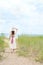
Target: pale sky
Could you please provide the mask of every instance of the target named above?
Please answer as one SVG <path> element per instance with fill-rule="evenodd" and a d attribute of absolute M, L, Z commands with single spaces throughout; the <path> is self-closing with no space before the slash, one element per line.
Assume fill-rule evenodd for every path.
<path fill-rule="evenodd" d="M 18 34 L 43 34 L 43 0 L 0 0 L 0 32 L 10 33 L 9 32 L 12 27 L 14 27 L 18 28 Z"/>

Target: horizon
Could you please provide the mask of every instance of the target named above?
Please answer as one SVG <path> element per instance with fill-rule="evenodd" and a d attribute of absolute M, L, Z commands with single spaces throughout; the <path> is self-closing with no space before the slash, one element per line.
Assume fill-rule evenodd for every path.
<path fill-rule="evenodd" d="M 23 35 L 34 36 L 43 36 L 43 34 L 20 34 L 16 34 L 16 38 L 17 37 L 20 35 L 20 36 Z M 8 33 L 3 33 L 6 37 L 9 37 L 10 34 Z M 1 35 L 2 33 L 0 33 L 0 37 Z"/>

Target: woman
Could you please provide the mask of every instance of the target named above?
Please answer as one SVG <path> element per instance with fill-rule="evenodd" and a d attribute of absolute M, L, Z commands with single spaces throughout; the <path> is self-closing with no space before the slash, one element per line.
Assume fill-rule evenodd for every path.
<path fill-rule="evenodd" d="M 12 28 L 11 33 L 9 38 L 10 40 L 10 48 L 14 53 L 14 51 L 16 48 L 16 41 L 15 37 L 17 30 L 16 28 Z"/>

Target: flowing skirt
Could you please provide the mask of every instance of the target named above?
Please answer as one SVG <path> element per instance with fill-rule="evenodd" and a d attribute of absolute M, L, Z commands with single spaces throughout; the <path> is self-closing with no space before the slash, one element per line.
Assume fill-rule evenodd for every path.
<path fill-rule="evenodd" d="M 11 42 L 11 38 L 9 44 L 10 49 L 16 49 L 16 41 L 14 37 L 13 42 L 12 44 Z"/>

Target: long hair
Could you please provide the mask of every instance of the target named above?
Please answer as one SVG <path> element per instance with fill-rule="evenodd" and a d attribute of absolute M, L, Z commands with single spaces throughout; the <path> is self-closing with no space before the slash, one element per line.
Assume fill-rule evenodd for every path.
<path fill-rule="evenodd" d="M 15 35 L 15 31 L 11 31 L 11 35 Z"/>

